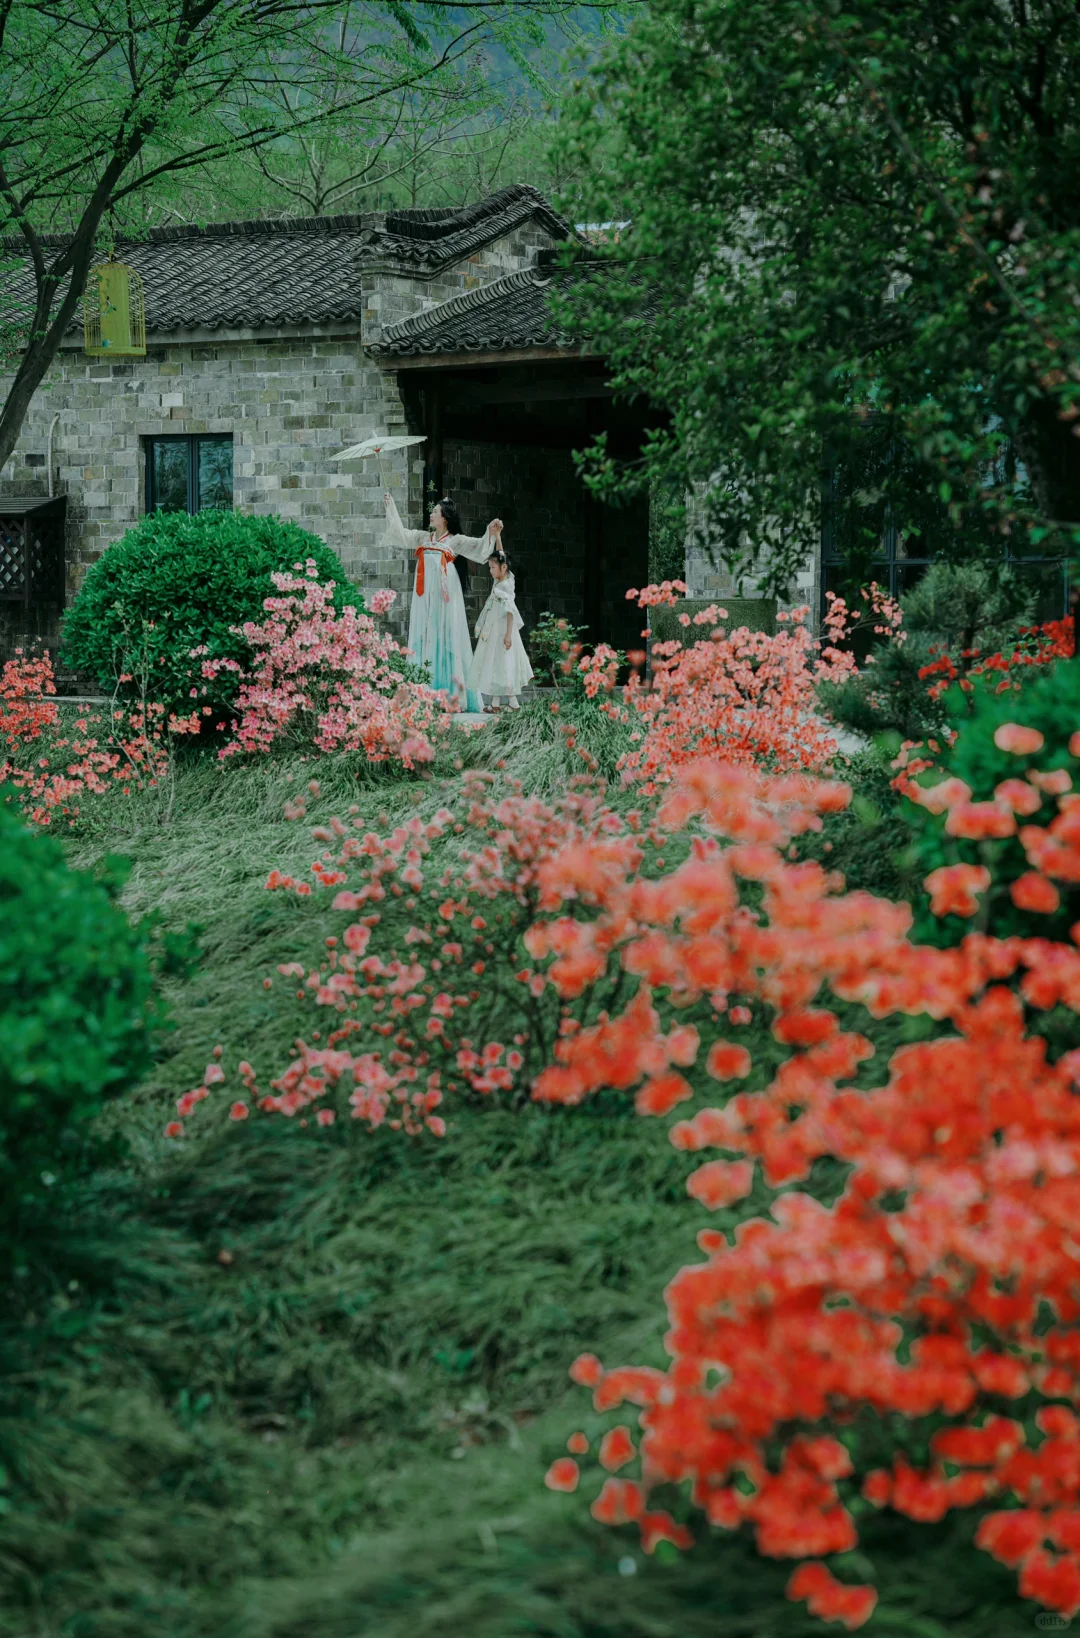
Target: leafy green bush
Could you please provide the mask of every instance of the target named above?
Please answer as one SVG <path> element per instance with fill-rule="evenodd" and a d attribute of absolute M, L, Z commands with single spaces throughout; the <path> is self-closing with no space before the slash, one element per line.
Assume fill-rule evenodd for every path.
<path fill-rule="evenodd" d="M 988 866 L 995 884 L 981 899 L 982 911 L 974 925 L 991 927 L 996 937 L 1051 938 L 1067 943 L 1080 912 L 1080 886 L 1065 874 L 1057 879 L 1058 908 L 1025 909 L 1012 898 L 1011 884 L 1032 869 L 1021 834 L 1027 824 L 1048 826 L 1061 796 L 1080 785 L 1080 763 L 1075 736 L 1080 719 L 1080 661 L 1066 660 L 1041 669 L 1024 682 L 1023 690 L 998 692 L 993 678 L 977 684 L 969 695 L 954 687 L 946 698 L 952 720 L 960 724 L 956 740 L 936 758 L 937 767 L 949 778 L 961 780 L 978 798 L 998 789 L 1004 782 L 1022 780 L 1024 788 L 1032 790 L 1031 807 L 1021 806 L 1014 827 L 988 827 L 982 835 L 965 827 L 953 835 L 935 815 L 907 799 L 899 810 L 909 835 L 909 853 L 915 878 L 920 884 L 931 871 L 958 863 Z M 930 915 L 924 896 L 914 894 L 917 936 L 931 943 L 955 942 L 956 919 Z M 1040 745 L 1024 755 L 1008 749 L 996 739 L 1006 725 L 1018 723 L 1042 736 Z M 926 781 L 934 784 L 941 774 L 927 774 Z"/>
<path fill-rule="evenodd" d="M 587 632 L 587 627 L 575 625 L 549 611 L 543 611 L 529 634 L 529 650 L 536 669 L 538 683 L 542 685 L 568 686 L 568 677 L 563 668 L 574 645 L 582 642 Z"/>
<path fill-rule="evenodd" d="M 1035 618 L 1035 598 L 1030 589 L 1024 589 L 1014 572 L 1002 566 L 982 562 L 960 563 L 941 562 L 933 565 L 919 583 L 901 601 L 907 627 L 960 650 L 980 649 L 984 653 L 994 652 L 1015 636 L 1019 626 L 1030 625 Z"/>
<path fill-rule="evenodd" d="M 889 641 L 875 649 L 858 672 L 840 683 L 822 683 L 817 691 L 821 706 L 831 719 L 851 731 L 869 737 L 885 732 L 897 734 L 903 739 L 920 740 L 943 730 L 946 710 L 940 700 L 931 696 L 928 680 L 918 673 L 931 663 L 940 649 L 921 633 L 909 632 L 904 642 Z"/>
<path fill-rule="evenodd" d="M 86 1128 L 108 1099 L 133 1083 L 149 1062 L 153 988 L 152 967 L 144 938 L 113 901 L 108 884 L 68 866 L 59 842 L 28 830 L 7 808 L 0 808 L 0 1260 L 18 1217 L 78 1165 Z"/>
<path fill-rule="evenodd" d="M 102 687 L 112 690 L 123 675 L 133 677 L 126 690 L 145 694 L 172 710 L 188 713 L 195 708 L 191 689 L 200 689 L 198 704 L 210 703 L 214 714 L 229 710 L 237 688 L 236 672 L 223 671 L 203 694 L 202 658 L 227 659 L 242 665 L 249 659 L 248 644 L 232 628 L 263 618 L 263 600 L 275 593 L 271 575 L 312 558 L 323 580 L 336 582 L 335 606 L 341 608 L 349 599 L 341 562 L 323 541 L 287 520 L 212 509 L 196 515 L 155 513 L 144 518 L 90 568 L 64 623 L 63 657 L 76 669 L 91 673 Z M 193 658 L 192 649 L 206 650 Z"/>

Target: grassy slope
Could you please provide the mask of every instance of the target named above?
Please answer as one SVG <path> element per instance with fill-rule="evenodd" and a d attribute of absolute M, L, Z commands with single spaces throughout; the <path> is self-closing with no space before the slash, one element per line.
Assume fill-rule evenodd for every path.
<path fill-rule="evenodd" d="M 682 1187 L 691 1161 L 666 1145 L 662 1124 L 638 1120 L 618 1100 L 571 1111 L 460 1111 L 444 1143 L 335 1128 L 327 1134 L 272 1123 L 229 1126 L 221 1105 L 195 1124 L 192 1142 L 171 1152 L 158 1136 L 176 1094 L 197 1082 L 213 1044 L 266 1070 L 280 1065 L 305 1010 L 262 979 L 280 961 L 313 953 L 324 933 L 321 906 L 264 893 L 268 867 L 304 868 L 315 853 L 307 824 L 284 825 L 280 808 L 311 769 L 276 765 L 248 770 L 188 769 L 168 828 L 137 801 L 74 850 L 84 864 L 113 849 L 134 860 L 126 895 L 133 912 L 159 906 L 173 924 L 203 923 L 204 965 L 173 997 L 177 1030 L 165 1040 L 155 1072 L 122 1111 L 133 1161 L 98 1182 L 75 1224 L 53 1223 L 52 1287 L 14 1296 L 30 1323 L 0 1337 L 8 1391 L 0 1420 L 0 1457 L 12 1471 L 12 1510 L 0 1514 L 0 1634 L 5 1638 L 325 1638 L 540 1634 L 556 1638 L 792 1638 L 825 1630 L 781 1597 L 789 1567 L 760 1561 L 744 1541 L 713 1537 L 682 1558 L 644 1560 L 632 1531 L 604 1531 L 589 1521 L 586 1496 L 549 1496 L 541 1476 L 574 1427 L 595 1428 L 587 1395 L 567 1384 L 566 1362 L 585 1347 L 609 1360 L 662 1360 L 663 1279 L 694 1253 L 700 1217 Z M 969 1523 L 921 1528 L 871 1519 L 853 1574 L 873 1568 L 883 1600 L 869 1631 L 928 1638 L 1030 1632 L 1033 1607 L 1015 1600 L 1012 1575 L 963 1547 Z M 461 749 L 472 760 L 504 756 L 542 786 L 558 777 L 559 754 L 544 716 L 532 713 Z M 362 785 L 323 769 L 323 794 L 311 818 L 357 801 L 366 814 L 437 805 L 438 786 Z"/>

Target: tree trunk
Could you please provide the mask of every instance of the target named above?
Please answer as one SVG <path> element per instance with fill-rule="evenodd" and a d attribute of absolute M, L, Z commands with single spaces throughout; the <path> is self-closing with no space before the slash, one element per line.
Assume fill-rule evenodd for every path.
<path fill-rule="evenodd" d="M 132 155 L 114 156 L 99 182 L 68 245 L 45 267 L 40 244 L 30 225 L 23 223 L 28 253 L 34 264 L 37 289 L 36 306 L 28 345 L 0 413 L 0 469 L 5 465 L 15 448 L 34 395 L 56 357 L 85 288 L 94 253 L 96 235 L 118 181 Z M 66 276 L 68 284 L 58 308 L 53 312 L 54 295 Z"/>

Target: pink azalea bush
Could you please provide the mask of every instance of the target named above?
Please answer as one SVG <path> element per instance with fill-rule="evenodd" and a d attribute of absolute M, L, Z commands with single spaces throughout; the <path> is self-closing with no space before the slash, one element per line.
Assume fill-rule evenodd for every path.
<path fill-rule="evenodd" d="M 620 761 L 623 779 L 638 784 L 643 795 L 652 795 L 670 780 L 678 767 L 706 756 L 778 772 L 827 769 L 838 748 L 834 733 L 818 713 L 816 693 L 821 681 L 840 681 L 856 671 L 854 656 L 838 647 L 847 634 L 852 620 L 842 601 L 831 601 L 823 638 L 815 638 L 807 626 L 808 608 L 778 614 L 778 633 L 725 628 L 726 612 L 716 604 L 693 616 L 682 614 L 681 623 L 701 628 L 701 637 L 688 648 L 676 640 L 652 643 L 650 680 L 645 681 L 639 655 L 629 656 L 635 668 L 625 689 L 615 692 L 616 654 L 604 645 L 576 662 L 589 698 L 609 693 L 602 707 L 630 725 L 631 746 Z M 627 593 L 643 609 L 676 602 L 683 583 L 667 582 Z"/>
<path fill-rule="evenodd" d="M 0 800 L 15 803 L 29 822 L 44 827 L 61 818 L 74 824 L 86 799 L 113 791 L 125 794 L 159 785 L 171 770 L 174 745 L 179 737 L 199 734 L 203 717 L 197 709 L 184 718 L 169 712 L 160 703 L 147 699 L 94 712 L 82 710 L 66 725 L 55 697 L 55 682 L 50 655 L 27 657 L 19 650 L 0 672 Z"/>
<path fill-rule="evenodd" d="M 203 658 L 202 675 L 209 683 L 224 669 L 239 672 L 241 677 L 233 738 L 219 753 L 222 759 L 241 754 L 262 754 L 283 743 L 315 748 L 324 753 L 361 751 L 372 761 L 396 760 L 409 769 L 433 759 L 436 739 L 448 727 L 450 707 L 445 695 L 401 675 L 407 652 L 388 632 L 379 630 L 373 616 L 387 613 L 396 595 L 387 589 L 372 594 L 369 612 L 348 606 L 338 613 L 333 604 L 334 584 L 318 580 L 317 566 L 309 560 L 301 572 L 273 574 L 279 595 L 264 600 L 265 620 L 245 623 L 241 630 L 255 657 L 246 673 L 236 661 Z"/>
<path fill-rule="evenodd" d="M 553 801 L 525 795 L 518 785 L 479 771 L 466 776 L 451 805 L 388 829 L 367 825 L 356 811 L 313 832 L 327 848 L 311 869 L 316 886 L 334 890 L 333 908 L 352 918 L 329 939 L 318 964 L 283 963 L 278 974 L 318 1008 L 326 1025 L 297 1041 L 295 1057 L 264 1087 L 246 1063 L 239 1071 L 244 1094 L 261 1113 L 331 1124 L 341 1115 L 410 1132 L 446 1130 L 439 1110 L 445 1094 L 484 1099 L 494 1094 L 527 1097 L 530 1079 L 547 1061 L 563 1026 L 554 991 L 535 972 L 521 939 L 541 907 L 569 890 L 577 848 L 594 864 L 598 847 L 616 871 L 634 866 L 656 841 L 639 812 L 619 814 L 604 799 L 602 785 L 583 774 Z M 576 970 L 582 991 L 604 972 L 603 953 L 576 947 L 569 937 L 560 971 Z M 183 1136 L 183 1122 L 204 1099 L 212 1081 L 182 1096 L 166 1135 Z M 311 896 L 313 882 L 273 869 L 266 882 L 267 890 Z M 517 1027 L 499 1039 L 509 997 Z M 289 818 L 304 819 L 303 799 L 290 803 Z"/>

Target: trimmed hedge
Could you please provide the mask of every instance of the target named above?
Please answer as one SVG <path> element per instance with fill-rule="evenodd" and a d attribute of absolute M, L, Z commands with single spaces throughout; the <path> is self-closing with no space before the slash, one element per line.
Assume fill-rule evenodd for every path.
<path fill-rule="evenodd" d="M 0 806 L 0 1260 L 21 1210 L 48 1195 L 56 1183 L 78 1166 L 88 1124 L 108 1100 L 133 1084 L 149 1065 L 154 1007 L 152 966 L 144 938 L 113 900 L 107 885 L 67 865 L 62 847 L 54 838 L 28 830 L 10 809 Z"/>
<path fill-rule="evenodd" d="M 192 658 L 191 649 L 206 647 L 210 657 L 232 659 L 243 665 L 251 657 L 247 643 L 232 628 L 262 617 L 264 600 L 275 593 L 271 575 L 313 558 L 322 579 L 336 582 L 335 605 L 340 608 L 349 600 L 349 589 L 339 558 L 322 540 L 287 520 L 211 509 L 194 516 L 183 513 L 155 513 L 144 518 L 90 568 L 66 618 L 62 638 L 62 656 L 72 668 L 92 674 L 102 688 L 111 692 L 125 672 L 137 678 L 120 692 L 137 693 L 145 676 L 148 696 L 177 712 L 189 713 L 197 704 L 210 703 L 215 717 L 230 711 L 238 687 L 235 673 L 223 672 L 204 696 L 200 658 Z M 198 701 L 192 699 L 191 688 L 200 689 Z"/>

